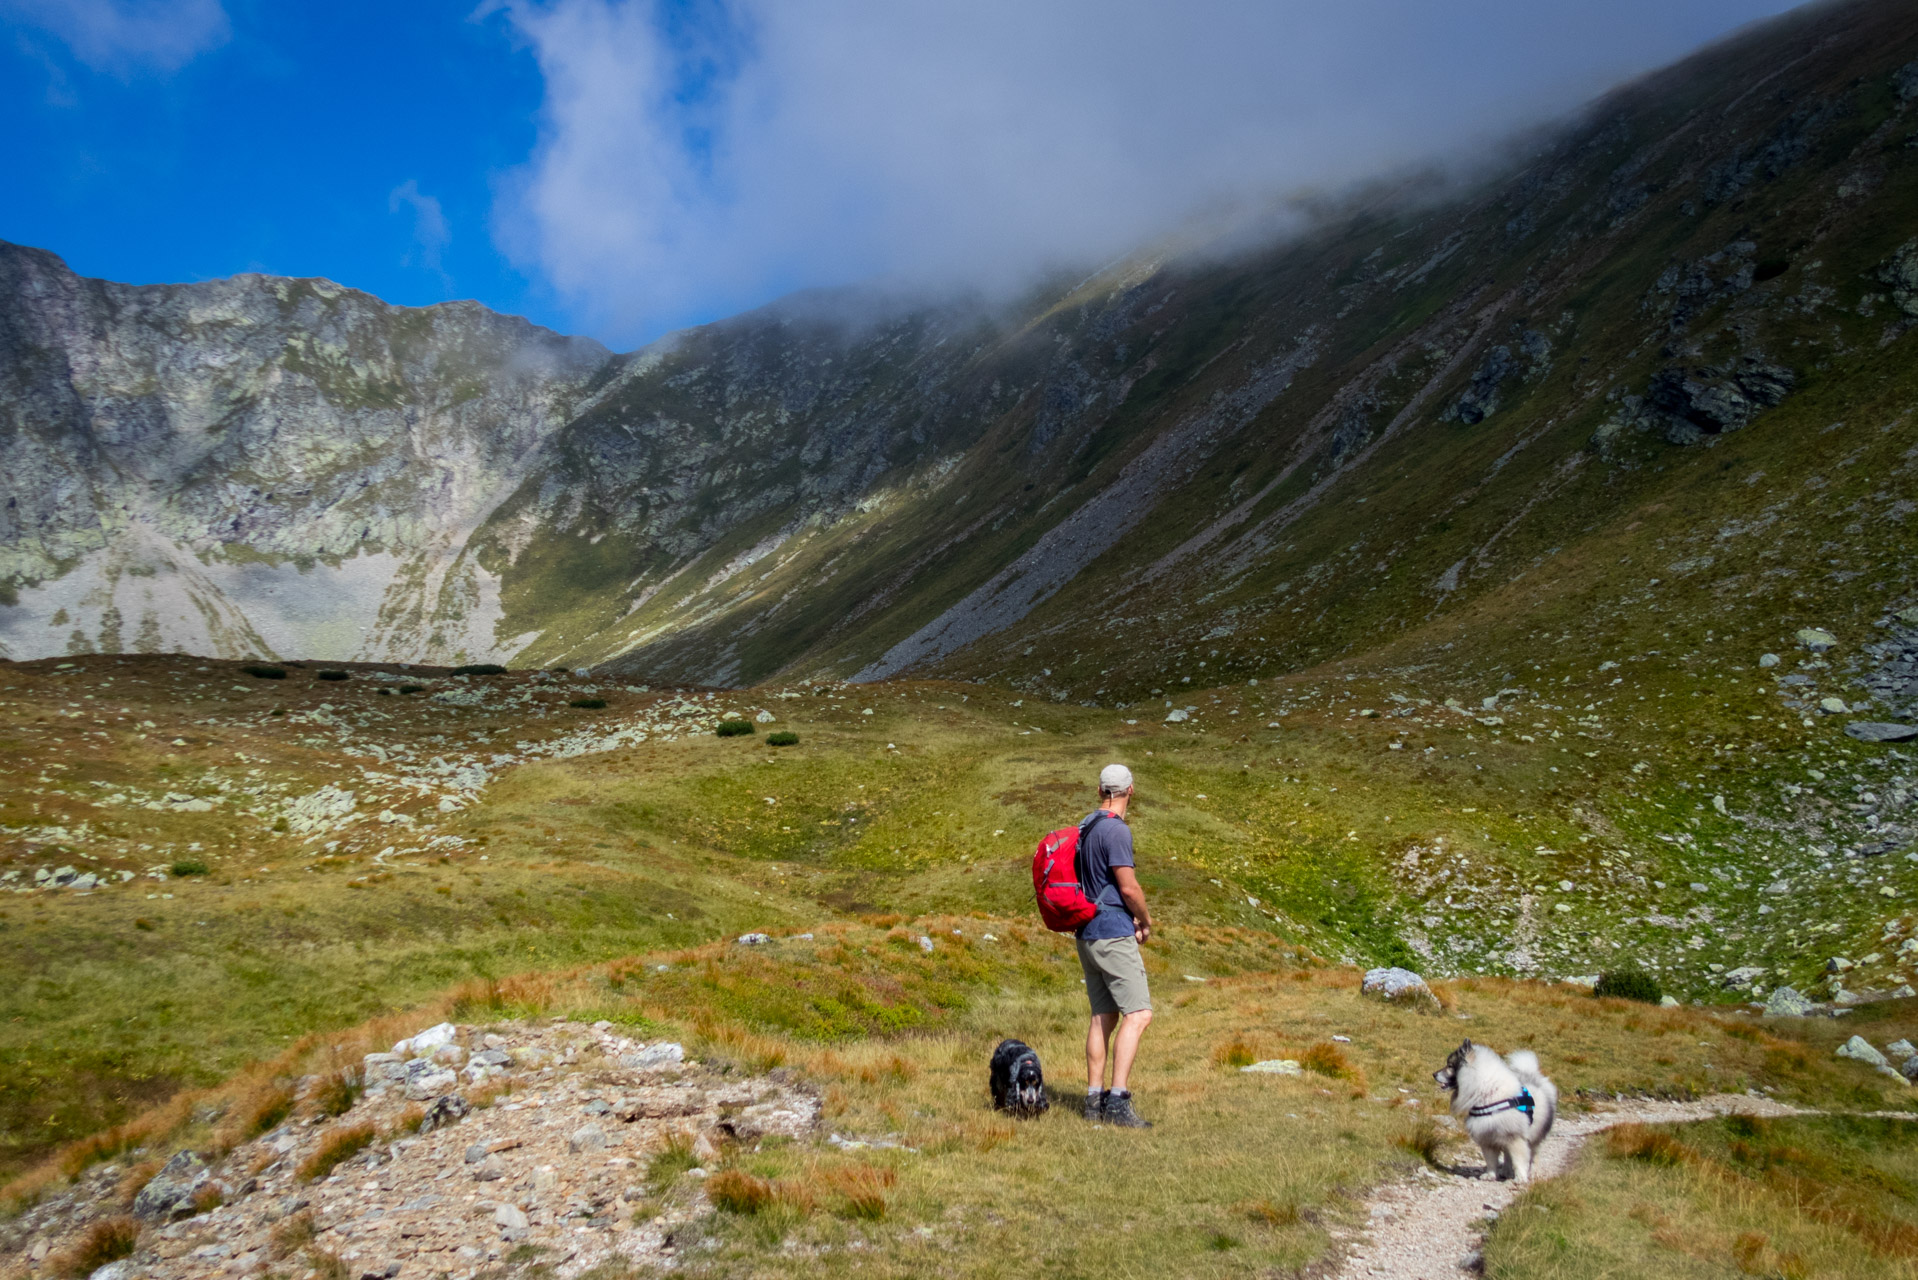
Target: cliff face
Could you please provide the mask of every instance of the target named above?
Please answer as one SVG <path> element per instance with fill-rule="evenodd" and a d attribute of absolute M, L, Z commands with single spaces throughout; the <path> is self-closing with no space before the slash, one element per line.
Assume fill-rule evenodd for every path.
<path fill-rule="evenodd" d="M 0 614 L 0 643 L 15 657 L 85 649 L 426 657 L 498 653 L 496 585 L 468 556 L 466 542 L 557 429 L 607 353 L 593 341 L 561 337 L 470 303 L 402 310 L 324 281 L 245 276 L 200 285 L 131 287 L 78 278 L 48 253 L 0 245 L 0 496 L 0 574 L 11 588 Z"/>
<path fill-rule="evenodd" d="M 620 357 L 469 305 L 399 310 L 323 282 L 243 278 L 192 287 L 129 288 L 76 279 L 44 253 L 0 251 L 0 422 L 8 458 L 0 641 L 14 657 L 92 647 L 609 665 L 659 679 L 746 683 L 779 673 L 877 677 L 914 670 L 1000 677 L 1058 699 L 1122 699 L 1191 675 L 1273 673 L 1423 636 L 1470 616 L 1489 644 L 1540 631 L 1543 603 L 1512 586 L 1551 559 L 1593 600 L 1624 609 L 1600 557 L 1698 562 L 1730 513 L 1808 542 L 1792 554 L 1848 562 L 1909 541 L 1904 525 L 1812 518 L 1772 487 L 1784 473 L 1823 466 L 1832 422 L 1889 422 L 1884 466 L 1897 468 L 1918 284 L 1918 26 L 1906 6 L 1874 0 L 1795 13 L 1607 98 L 1555 140 L 1468 190 L 1412 181 L 1313 211 L 1311 231 L 1256 254 L 1137 261 L 994 308 L 826 296 L 799 298 Z M 1719 575 L 1680 574 L 1690 609 L 1870 613 L 1899 592 L 1862 571 L 1790 587 L 1754 567 L 1749 604 L 1727 605 Z"/>

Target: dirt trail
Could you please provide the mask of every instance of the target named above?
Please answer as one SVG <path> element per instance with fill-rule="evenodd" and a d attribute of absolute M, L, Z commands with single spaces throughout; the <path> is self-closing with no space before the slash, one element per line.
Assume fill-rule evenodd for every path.
<path fill-rule="evenodd" d="M 1515 1183 L 1478 1181 L 1481 1159 L 1460 1134 L 1459 1143 L 1472 1152 L 1470 1159 L 1452 1166 L 1453 1174 L 1422 1168 L 1413 1178 L 1381 1187 L 1368 1202 L 1370 1223 L 1336 1274 L 1340 1280 L 1385 1277 L 1389 1280 L 1455 1280 L 1475 1269 L 1482 1236 L 1480 1224 L 1489 1214 L 1504 1212 L 1521 1190 Z M 1694 1102 L 1633 1101 L 1611 1104 L 1574 1116 L 1562 1115 L 1539 1152 L 1534 1177 L 1551 1178 L 1570 1168 L 1591 1136 L 1616 1125 L 1635 1122 L 1656 1123 L 1700 1120 L 1735 1113 L 1768 1116 L 1804 1114 L 1801 1110 L 1765 1097 L 1746 1095 L 1712 1095 Z"/>

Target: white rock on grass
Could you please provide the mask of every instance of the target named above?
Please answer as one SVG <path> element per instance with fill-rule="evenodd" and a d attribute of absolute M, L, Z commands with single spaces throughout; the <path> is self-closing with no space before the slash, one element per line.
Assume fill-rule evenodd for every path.
<path fill-rule="evenodd" d="M 1780 986 L 1773 991 L 1766 1001 L 1764 1015 L 1770 1017 L 1807 1017 L 1814 1011 L 1815 1003 L 1795 989 L 1788 986 Z"/>
<path fill-rule="evenodd" d="M 1299 1076 L 1303 1074 L 1302 1066 L 1297 1060 L 1280 1059 L 1259 1061 L 1240 1068 L 1241 1073 L 1254 1073 Z"/>
<path fill-rule="evenodd" d="M 1439 1002 L 1420 974 L 1400 967 L 1386 967 L 1367 970 L 1362 981 L 1362 992 L 1392 1003 L 1434 1010 L 1439 1009 Z"/>

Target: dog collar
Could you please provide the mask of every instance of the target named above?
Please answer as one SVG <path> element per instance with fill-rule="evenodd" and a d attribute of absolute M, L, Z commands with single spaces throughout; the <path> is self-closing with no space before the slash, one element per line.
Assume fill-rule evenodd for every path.
<path fill-rule="evenodd" d="M 1469 1115 L 1473 1118 L 1480 1118 L 1510 1110 L 1518 1110 L 1525 1114 L 1528 1119 L 1532 1116 L 1536 1104 L 1528 1089 L 1522 1089 L 1518 1096 L 1470 1108 Z"/>

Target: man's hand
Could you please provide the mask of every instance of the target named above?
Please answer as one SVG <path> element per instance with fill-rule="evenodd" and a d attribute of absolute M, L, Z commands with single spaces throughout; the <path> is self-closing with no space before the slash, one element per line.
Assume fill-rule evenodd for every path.
<path fill-rule="evenodd" d="M 1135 940 L 1143 944 L 1151 935 L 1151 922 L 1143 891 L 1138 882 L 1134 868 L 1121 866 L 1113 868 L 1113 879 L 1123 901 L 1134 921 Z"/>

